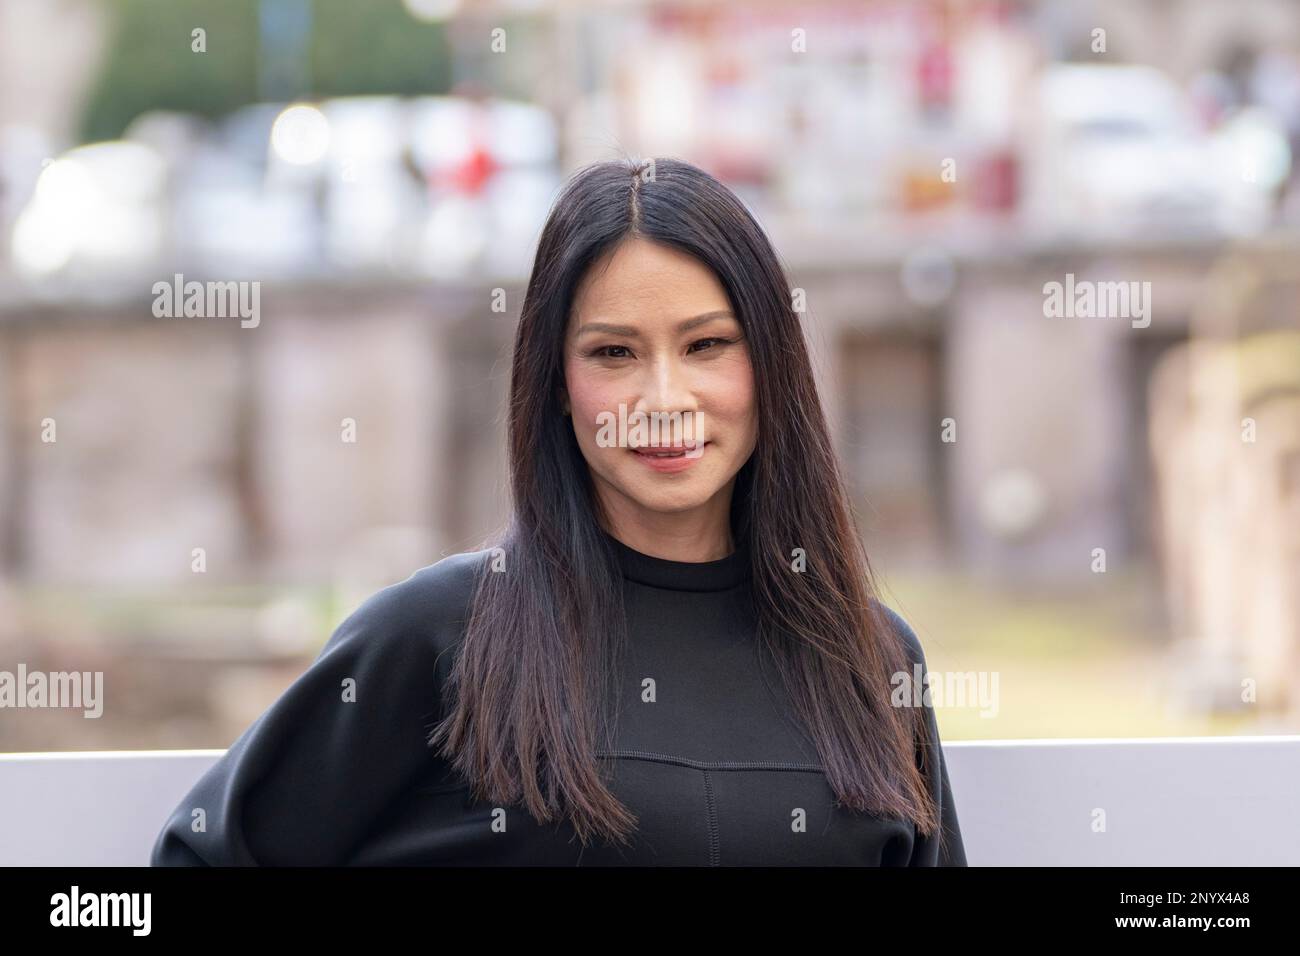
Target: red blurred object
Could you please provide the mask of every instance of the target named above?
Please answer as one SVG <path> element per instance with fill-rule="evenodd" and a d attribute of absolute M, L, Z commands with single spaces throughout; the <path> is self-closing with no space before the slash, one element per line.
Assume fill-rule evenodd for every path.
<path fill-rule="evenodd" d="M 485 110 L 480 108 L 473 111 L 469 136 L 469 148 L 466 156 L 452 166 L 431 172 L 428 177 L 429 186 L 436 190 L 444 190 L 471 195 L 482 193 L 488 181 L 502 169 L 502 165 L 496 160 L 487 144 L 489 140 L 486 131 L 487 119 Z"/>
<path fill-rule="evenodd" d="M 489 179 L 499 171 L 500 166 L 482 144 L 476 143 L 471 148 L 469 156 L 451 170 L 446 179 L 447 185 L 458 191 L 473 194 L 481 192 Z"/>
<path fill-rule="evenodd" d="M 920 55 L 917 66 L 918 72 L 918 88 L 921 104 L 924 109 L 945 109 L 950 105 L 952 93 L 953 67 L 951 52 L 946 43 L 935 42 L 927 45 Z"/>
<path fill-rule="evenodd" d="M 1007 212 L 1015 210 L 1018 200 L 1019 172 L 1019 160 L 1013 151 L 1007 149 L 992 152 L 982 157 L 977 164 L 973 200 L 976 207 L 984 211 Z"/>

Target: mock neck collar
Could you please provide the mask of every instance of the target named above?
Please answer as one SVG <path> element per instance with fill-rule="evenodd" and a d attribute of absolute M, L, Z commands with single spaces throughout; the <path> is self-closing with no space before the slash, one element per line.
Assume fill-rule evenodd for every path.
<path fill-rule="evenodd" d="M 745 582 L 751 576 L 749 549 L 738 539 L 736 550 L 721 559 L 705 562 L 681 562 L 647 555 L 626 545 L 602 529 L 602 533 L 614 550 L 623 577 L 634 582 L 662 589 L 693 592 L 707 592 L 728 590 Z"/>

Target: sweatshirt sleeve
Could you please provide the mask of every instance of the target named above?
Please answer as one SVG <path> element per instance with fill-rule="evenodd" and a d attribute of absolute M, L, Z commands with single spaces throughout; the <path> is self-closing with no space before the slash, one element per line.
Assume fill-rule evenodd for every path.
<path fill-rule="evenodd" d="M 940 813 L 940 828 L 929 837 L 918 832 L 908 866 L 968 866 L 955 803 L 938 729 L 934 708 L 931 704 L 923 703 L 926 715 L 927 735 L 927 751 L 924 762 L 930 789 Z M 921 672 L 923 681 L 928 673 L 924 651 L 915 633 L 903 618 L 891 609 L 881 605 L 889 619 L 904 637 L 913 661 L 921 665 Z"/>
<path fill-rule="evenodd" d="M 440 717 L 440 668 L 439 649 L 447 647 L 464 614 L 474 577 L 474 553 L 454 555 L 370 596 L 337 627 L 315 660 L 198 781 L 167 820 L 151 851 L 152 866 L 343 865 L 386 807 L 435 756 L 426 739 Z"/>

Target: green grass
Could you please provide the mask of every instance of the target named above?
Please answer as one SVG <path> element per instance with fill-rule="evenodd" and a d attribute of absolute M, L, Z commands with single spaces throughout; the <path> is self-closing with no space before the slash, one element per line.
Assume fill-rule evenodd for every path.
<path fill-rule="evenodd" d="M 1171 665 L 1169 638 L 1149 624 L 1159 618 L 1159 584 L 1140 574 L 1107 576 L 1090 589 L 1053 596 L 997 590 L 963 577 L 895 573 L 886 578 L 881 597 L 907 619 L 921 639 L 931 672 L 986 672 L 990 691 L 994 672 L 997 676 L 997 715 L 984 718 L 973 700 L 962 706 L 936 706 L 940 731 L 945 740 L 1239 735 L 1260 732 L 1257 713 L 1199 714 L 1181 708 Z"/>
<path fill-rule="evenodd" d="M 272 601 L 290 597 L 308 605 L 324 640 L 339 612 L 335 592 L 327 587 L 214 586 L 201 588 L 153 588 L 136 590 L 119 587 L 25 587 L 18 588 L 19 601 L 36 636 L 75 633 L 103 634 L 108 638 L 177 631 L 188 616 L 197 616 L 214 609 L 255 614 Z M 184 634 L 175 634 L 178 640 L 184 640 Z"/>
<path fill-rule="evenodd" d="M 1142 574 L 1107 574 L 1086 591 L 1051 595 L 1001 590 L 960 575 L 892 573 L 882 578 L 882 598 L 908 620 L 922 641 L 931 673 L 974 672 L 997 676 L 997 715 L 983 718 L 978 705 L 952 706 L 940 701 L 936 711 L 944 740 L 1234 735 L 1278 731 L 1277 721 L 1263 731 L 1257 713 L 1196 714 L 1177 707 L 1168 636 L 1159 630 L 1159 583 Z M 98 633 L 108 640 L 154 634 L 185 641 L 188 621 L 199 621 L 206 610 L 247 611 L 250 617 L 271 601 L 291 596 L 310 606 L 322 644 L 345 610 L 330 588 L 214 587 L 201 589 L 157 590 L 20 588 L 18 598 L 35 637 Z"/>

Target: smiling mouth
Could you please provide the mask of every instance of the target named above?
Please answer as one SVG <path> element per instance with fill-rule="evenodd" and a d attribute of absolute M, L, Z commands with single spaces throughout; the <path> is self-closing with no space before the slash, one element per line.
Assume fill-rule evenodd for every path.
<path fill-rule="evenodd" d="M 677 458 L 700 458 L 709 442 L 701 442 L 697 445 L 692 440 L 675 445 L 656 445 L 628 446 L 628 451 L 639 457 L 654 460 L 671 460 Z"/>
<path fill-rule="evenodd" d="M 668 451 L 656 451 L 633 449 L 634 452 L 644 457 L 661 458 L 676 458 L 684 456 L 686 450 Z"/>
<path fill-rule="evenodd" d="M 651 445 L 639 447 L 629 447 L 630 451 L 643 457 L 661 459 L 683 458 L 688 452 L 702 451 L 703 446 L 697 446 L 694 442 L 681 445 Z"/>

